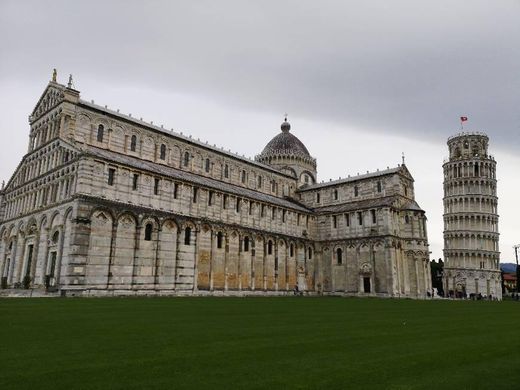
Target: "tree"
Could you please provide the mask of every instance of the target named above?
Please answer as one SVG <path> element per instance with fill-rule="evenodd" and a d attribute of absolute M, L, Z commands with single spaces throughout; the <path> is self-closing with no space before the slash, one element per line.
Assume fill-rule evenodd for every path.
<path fill-rule="evenodd" d="M 437 263 L 434 259 L 430 262 L 432 282 L 432 287 L 437 289 L 437 290 L 440 295 L 444 295 L 443 286 L 443 269 L 444 265 L 443 260 L 439 258 Z"/>

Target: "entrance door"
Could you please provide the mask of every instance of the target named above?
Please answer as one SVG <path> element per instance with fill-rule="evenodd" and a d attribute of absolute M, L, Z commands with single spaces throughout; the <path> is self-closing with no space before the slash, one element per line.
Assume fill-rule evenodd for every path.
<path fill-rule="evenodd" d="M 55 252 L 51 252 L 51 257 L 49 275 L 49 279 L 50 277 L 49 284 L 51 286 L 55 286 L 55 273 L 56 261 L 57 253 Z"/>
<path fill-rule="evenodd" d="M 366 293 L 370 293 L 371 291 L 371 286 L 370 277 L 363 277 L 364 292 Z"/>
<path fill-rule="evenodd" d="M 31 244 L 29 245 L 28 246 L 27 264 L 26 268 L 25 277 L 29 277 L 31 276 L 31 272 L 32 262 L 33 252 L 34 246 Z"/>
<path fill-rule="evenodd" d="M 10 267 L 10 258 L 6 258 L 5 262 L 5 266 L 0 285 L 0 288 L 7 288 L 7 284 Z"/>

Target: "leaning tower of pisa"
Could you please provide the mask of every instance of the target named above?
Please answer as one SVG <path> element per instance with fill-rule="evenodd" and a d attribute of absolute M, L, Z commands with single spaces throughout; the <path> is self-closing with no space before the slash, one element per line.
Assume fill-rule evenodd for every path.
<path fill-rule="evenodd" d="M 443 163 L 444 181 L 444 291 L 455 297 L 468 297 L 474 294 L 502 299 L 499 263 L 499 235 L 498 231 L 496 161 L 488 153 L 489 136 L 480 132 L 463 132 L 448 138 L 449 158 Z"/>

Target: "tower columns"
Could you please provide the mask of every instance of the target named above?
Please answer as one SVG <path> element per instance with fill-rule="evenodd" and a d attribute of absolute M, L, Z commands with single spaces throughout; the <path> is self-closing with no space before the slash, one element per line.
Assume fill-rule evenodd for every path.
<path fill-rule="evenodd" d="M 484 133 L 476 132 L 474 133 L 460 133 L 448 139 L 450 158 L 443 164 L 444 180 L 444 202 L 445 208 L 444 227 L 445 286 L 449 295 L 461 297 L 472 294 L 490 294 L 501 299 L 501 291 L 491 292 L 489 280 L 500 280 L 498 241 L 499 237 L 497 225 L 496 166 L 496 161 L 487 153 L 489 138 Z"/>

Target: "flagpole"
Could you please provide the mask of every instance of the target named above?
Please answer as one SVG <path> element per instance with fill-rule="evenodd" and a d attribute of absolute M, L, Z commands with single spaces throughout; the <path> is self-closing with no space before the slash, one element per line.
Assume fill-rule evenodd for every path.
<path fill-rule="evenodd" d="M 463 123 L 468 120 L 468 118 L 464 116 L 462 116 L 460 117 L 461 127 L 461 131 L 463 131 Z"/>

